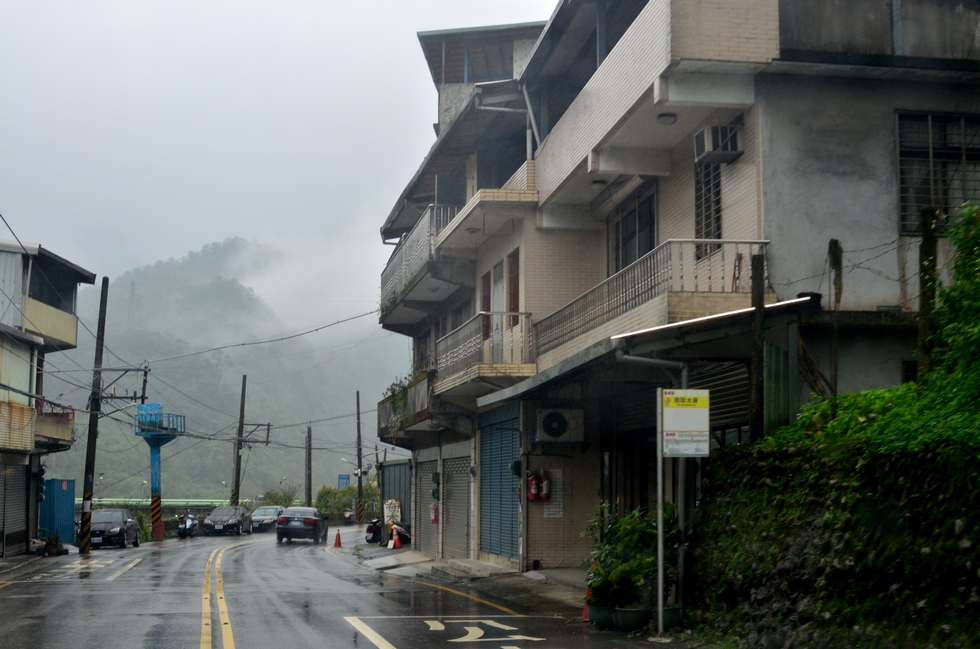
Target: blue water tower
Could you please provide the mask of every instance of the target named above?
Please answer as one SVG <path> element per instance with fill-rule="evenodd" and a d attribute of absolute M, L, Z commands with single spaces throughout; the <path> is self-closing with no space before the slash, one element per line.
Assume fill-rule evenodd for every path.
<path fill-rule="evenodd" d="M 164 541 L 164 527 L 162 517 L 160 448 L 185 432 L 185 416 L 163 412 L 161 404 L 157 403 L 138 404 L 135 419 L 135 433 L 143 438 L 150 447 L 151 490 L 152 541 Z"/>

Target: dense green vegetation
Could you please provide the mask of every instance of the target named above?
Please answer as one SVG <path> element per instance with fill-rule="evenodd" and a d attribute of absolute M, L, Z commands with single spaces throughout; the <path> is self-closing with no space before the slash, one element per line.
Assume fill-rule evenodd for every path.
<path fill-rule="evenodd" d="M 834 419 L 828 402 L 814 402 L 805 408 L 795 423 L 752 446 L 723 448 L 712 460 L 712 473 L 701 509 L 696 564 L 698 596 L 693 621 L 748 646 L 965 647 L 980 645 L 980 366 L 980 209 L 968 208 L 954 219 L 948 233 L 957 250 L 951 287 L 941 292 L 931 372 L 922 383 L 841 396 Z"/>

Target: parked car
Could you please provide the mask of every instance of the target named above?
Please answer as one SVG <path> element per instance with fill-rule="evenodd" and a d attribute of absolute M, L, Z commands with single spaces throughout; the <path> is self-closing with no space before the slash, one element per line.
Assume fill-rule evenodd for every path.
<path fill-rule="evenodd" d="M 110 545 L 117 545 L 123 549 L 130 541 L 134 547 L 139 547 L 139 527 L 132 513 L 126 509 L 102 509 L 91 512 L 91 533 L 90 540 L 91 548 Z"/>
<path fill-rule="evenodd" d="M 258 508 L 252 512 L 252 523 L 254 531 L 261 532 L 273 529 L 279 516 L 281 516 L 284 510 L 283 506 L 264 506 Z"/>
<path fill-rule="evenodd" d="M 327 539 L 328 527 L 325 519 L 316 508 L 308 507 L 287 507 L 278 519 L 276 524 L 277 542 L 281 543 L 285 538 L 291 542 L 293 538 L 309 538 L 316 544 Z"/>
<path fill-rule="evenodd" d="M 243 533 L 252 534 L 252 517 L 246 508 L 241 506 L 219 506 L 204 520 L 204 535 L 232 533 L 240 535 Z"/>

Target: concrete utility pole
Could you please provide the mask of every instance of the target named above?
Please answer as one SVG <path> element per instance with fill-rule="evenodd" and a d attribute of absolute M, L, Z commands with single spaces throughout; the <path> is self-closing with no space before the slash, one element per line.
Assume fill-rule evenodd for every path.
<path fill-rule="evenodd" d="M 920 213 L 922 236 L 919 250 L 920 262 L 920 290 L 917 339 L 917 382 L 921 384 L 930 370 L 931 356 L 933 344 L 934 311 L 937 283 L 937 212 L 933 209 L 925 209 Z"/>
<path fill-rule="evenodd" d="M 239 505 L 240 482 L 241 462 L 241 450 L 243 446 L 243 436 L 245 409 L 246 391 L 247 375 L 243 375 L 241 396 L 240 413 L 234 450 L 234 477 L 230 502 L 233 507 Z"/>
<path fill-rule="evenodd" d="M 830 239 L 828 253 L 833 276 L 834 307 L 832 330 L 831 367 L 832 396 L 831 405 L 831 419 L 836 418 L 837 406 L 839 367 L 839 346 L 840 308 L 842 289 L 842 265 L 843 249 L 838 239 Z"/>
<path fill-rule="evenodd" d="M 364 519 L 363 485 L 362 470 L 361 426 L 360 407 L 360 400 L 359 391 L 356 391 L 357 432 L 356 438 L 357 446 L 357 500 L 356 511 L 358 523 L 363 525 Z"/>
<path fill-rule="evenodd" d="M 102 365 L 109 279 L 103 276 L 101 291 L 100 306 L 97 330 L 92 387 L 88 407 L 90 413 L 84 477 L 83 498 L 79 538 L 79 554 L 88 554 L 90 550 L 92 502 L 93 498 L 96 449 L 98 434 L 98 423 L 101 406 L 101 369 Z"/>
<path fill-rule="evenodd" d="M 750 375 L 751 386 L 750 395 L 750 433 L 753 440 L 761 439 L 764 435 L 764 299 L 764 258 L 762 254 L 751 255 L 751 296 L 753 309 L 752 328 L 751 368 Z"/>
<path fill-rule="evenodd" d="M 143 372 L 143 377 L 141 394 L 140 401 L 141 405 L 146 403 L 146 397 L 148 377 L 149 369 L 148 362 L 145 361 Z"/>
<path fill-rule="evenodd" d="M 305 490 L 306 506 L 311 508 L 312 504 L 312 437 L 311 426 L 307 425 L 305 465 Z"/>

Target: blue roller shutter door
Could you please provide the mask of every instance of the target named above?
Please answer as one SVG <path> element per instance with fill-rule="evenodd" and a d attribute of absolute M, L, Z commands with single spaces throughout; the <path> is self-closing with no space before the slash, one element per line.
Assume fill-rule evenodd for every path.
<path fill-rule="evenodd" d="M 518 557 L 519 539 L 519 510 L 520 480 L 511 472 L 511 465 L 519 456 L 519 407 L 516 404 L 480 414 L 481 445 L 480 518 L 480 551 L 510 558 Z"/>

